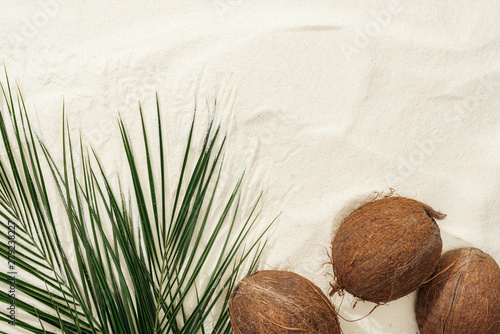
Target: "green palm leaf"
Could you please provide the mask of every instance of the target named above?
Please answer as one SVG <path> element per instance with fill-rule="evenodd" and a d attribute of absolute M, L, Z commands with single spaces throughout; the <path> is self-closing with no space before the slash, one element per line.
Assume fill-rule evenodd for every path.
<path fill-rule="evenodd" d="M 6 291 L 0 291 L 0 321 L 6 323 L 12 321 L 7 306 L 15 300 L 16 316 L 15 325 L 33 333 L 207 333 L 230 333 L 227 303 L 237 277 L 255 270 L 265 243 L 262 239 L 267 229 L 250 245 L 245 244 L 247 237 L 258 218 L 259 195 L 244 222 L 238 221 L 242 175 L 225 198 L 220 212 L 214 211 L 224 196 L 220 194 L 225 138 L 221 138 L 219 127 L 210 122 L 200 150 L 196 150 L 193 141 L 196 121 L 194 116 L 187 138 L 184 157 L 180 169 L 180 176 L 174 189 L 167 189 L 167 157 L 158 97 L 156 102 L 157 138 L 150 138 L 141 106 L 139 115 L 142 127 L 142 150 L 146 157 L 139 162 L 133 142 L 121 118 L 118 125 L 129 168 L 126 181 L 133 187 L 126 195 L 118 182 L 118 191 L 107 175 L 96 153 L 92 150 L 85 150 L 80 138 L 76 149 L 67 122 L 63 121 L 62 165 L 58 166 L 47 148 L 36 136 L 31 126 L 25 104 L 18 86 L 14 91 L 6 75 L 6 84 L 1 87 L 8 108 L 0 113 L 0 219 L 1 257 L 12 262 L 14 275 L 5 270 L 0 273 L 0 282 L 10 286 L 12 277 L 16 276 L 14 300 Z M 15 260 L 8 242 L 13 233 L 7 231 L 15 225 Z M 61 227 L 70 232 L 72 240 L 62 240 Z M 65 217 L 56 216 L 55 211 L 62 203 Z"/>

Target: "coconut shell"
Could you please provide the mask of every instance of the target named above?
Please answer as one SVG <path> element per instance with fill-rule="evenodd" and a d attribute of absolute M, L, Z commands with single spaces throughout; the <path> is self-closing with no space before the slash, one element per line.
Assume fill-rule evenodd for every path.
<path fill-rule="evenodd" d="M 306 333 L 337 334 L 341 333 L 339 322 L 335 310 L 328 299 L 319 288 L 306 278 L 292 272 L 268 270 L 258 272 L 241 280 L 232 293 L 229 303 L 229 308 L 231 325 L 235 334 L 277 334 Z"/>
<path fill-rule="evenodd" d="M 368 203 L 351 213 L 347 218 L 343 220 L 332 242 L 332 251 L 331 258 L 336 281 L 332 286 L 331 294 L 344 290 L 361 299 L 377 303 L 384 303 L 397 299 L 410 293 L 415 290 L 434 272 L 442 250 L 442 241 L 440 235 L 440 230 L 434 219 L 443 219 L 445 215 L 434 210 L 426 204 L 410 199 L 402 197 L 389 197 Z"/>
<path fill-rule="evenodd" d="M 445 252 L 439 261 L 436 272 L 430 281 L 419 290 L 415 309 L 418 326 L 422 334 L 434 333 L 445 334 L 468 334 L 472 333 L 491 334 L 500 334 L 500 267 L 491 256 L 476 248 L 461 248 Z"/>

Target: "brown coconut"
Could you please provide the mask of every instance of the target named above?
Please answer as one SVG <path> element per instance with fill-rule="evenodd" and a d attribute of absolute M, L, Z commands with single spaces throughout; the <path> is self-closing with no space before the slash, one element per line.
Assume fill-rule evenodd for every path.
<path fill-rule="evenodd" d="M 346 291 L 361 299 L 377 303 L 384 303 L 397 299 L 410 293 L 415 290 L 434 272 L 442 250 L 442 241 L 440 235 L 440 230 L 434 219 L 443 219 L 445 215 L 418 201 L 402 197 L 389 197 L 368 203 L 351 213 L 347 218 L 343 220 L 332 242 L 332 251 L 331 258 L 336 281 L 332 286 L 331 294 Z"/>
<path fill-rule="evenodd" d="M 419 290 L 415 309 L 418 326 L 422 334 L 430 333 L 449 334 L 468 334 L 472 333 L 491 334 L 500 334 L 500 267 L 491 256 L 476 248 L 462 248 L 445 252 L 439 261 L 436 272 L 430 281 Z"/>
<path fill-rule="evenodd" d="M 270 334 L 303 333 L 341 334 L 340 327 L 336 312 L 328 299 L 318 287 L 307 279 L 295 273 L 284 271 L 267 270 L 258 272 L 241 280 L 232 293 L 229 303 L 229 308 L 231 325 L 235 334 Z"/>

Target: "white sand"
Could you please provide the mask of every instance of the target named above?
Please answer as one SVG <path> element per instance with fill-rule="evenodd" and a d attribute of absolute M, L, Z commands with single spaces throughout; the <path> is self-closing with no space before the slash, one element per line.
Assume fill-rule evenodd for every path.
<path fill-rule="evenodd" d="M 393 187 L 399 194 L 420 200 L 449 215 L 440 225 L 445 249 L 466 245 L 479 247 L 500 262 L 500 98 L 500 2 L 494 0 L 476 1 L 318 1 L 314 2 L 241 0 L 190 1 L 179 6 L 175 1 L 78 1 L 46 0 L 17 2 L 4 0 L 0 4 L 0 63 L 5 62 L 11 78 L 19 81 L 36 125 L 53 151 L 59 148 L 62 100 L 64 96 L 71 125 L 96 147 L 109 171 L 121 171 L 123 166 L 116 123 L 117 109 L 129 121 L 136 119 L 137 99 L 143 100 L 148 119 L 154 119 L 154 91 L 159 91 L 164 112 L 187 125 L 196 92 L 200 100 L 217 98 L 230 136 L 227 154 L 228 165 L 238 171 L 248 168 L 244 192 L 250 197 L 264 190 L 264 209 L 261 228 L 279 212 L 283 213 L 274 229 L 264 259 L 264 268 L 290 269 L 315 281 L 325 292 L 328 288 L 330 267 L 325 265 L 327 248 L 340 219 L 358 205 Z M 415 333 L 417 329 L 413 313 L 415 293 L 377 309 L 361 322 L 341 322 L 344 333 Z M 358 319 L 375 305 L 361 302 L 352 310 L 352 299 L 346 297 L 340 311 L 345 318 Z M 171 138 L 184 134 L 178 124 L 170 124 Z"/>

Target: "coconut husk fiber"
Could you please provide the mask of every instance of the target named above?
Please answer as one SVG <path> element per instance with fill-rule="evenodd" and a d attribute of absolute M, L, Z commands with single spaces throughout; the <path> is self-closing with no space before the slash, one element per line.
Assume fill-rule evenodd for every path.
<path fill-rule="evenodd" d="M 336 281 L 332 285 L 331 295 L 337 292 L 343 293 L 344 290 L 361 299 L 381 304 L 397 299 L 410 293 L 415 290 L 434 272 L 442 250 L 442 242 L 439 228 L 434 219 L 443 219 L 445 215 L 418 201 L 402 197 L 390 197 L 370 202 L 360 207 L 343 220 L 333 239 L 332 244 L 331 260 Z"/>
<path fill-rule="evenodd" d="M 432 333 L 447 334 L 469 334 L 473 333 L 490 334 L 500 334 L 500 267 L 491 256 L 476 248 L 461 248 L 445 252 L 439 261 L 436 272 L 430 281 L 419 290 L 415 309 L 418 326 L 422 334 Z"/>
<path fill-rule="evenodd" d="M 231 325 L 235 334 L 287 334 L 296 333 L 341 334 L 340 327 L 336 312 L 329 300 L 317 286 L 307 279 L 295 273 L 284 271 L 267 270 L 260 271 L 241 280 L 232 293 L 229 303 Z"/>

